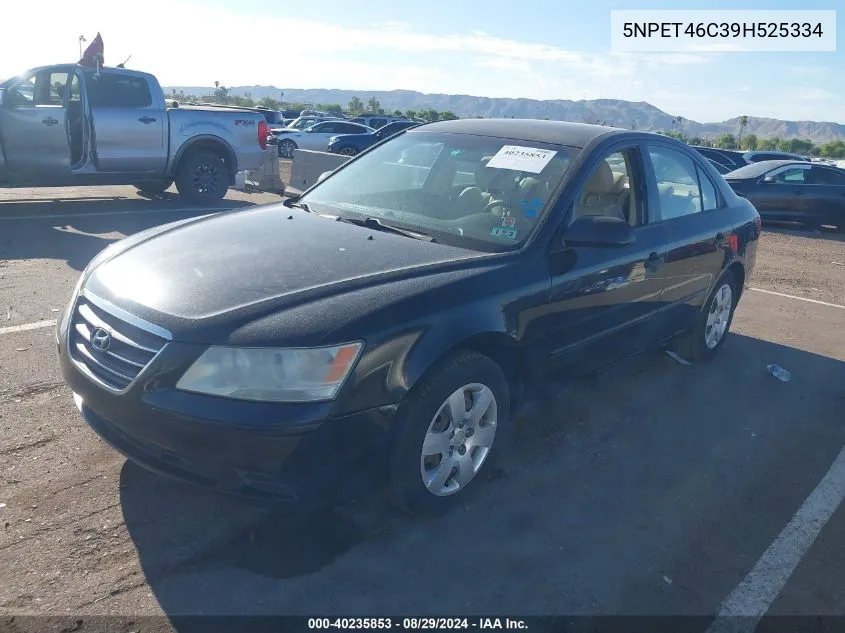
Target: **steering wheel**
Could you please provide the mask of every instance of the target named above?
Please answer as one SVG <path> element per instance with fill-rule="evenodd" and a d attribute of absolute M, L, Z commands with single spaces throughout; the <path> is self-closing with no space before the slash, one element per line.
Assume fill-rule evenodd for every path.
<path fill-rule="evenodd" d="M 506 201 L 498 199 L 491 200 L 485 207 L 484 213 L 491 213 L 494 207 L 499 206 L 503 208 L 504 210 L 511 211 L 510 207 Z"/>

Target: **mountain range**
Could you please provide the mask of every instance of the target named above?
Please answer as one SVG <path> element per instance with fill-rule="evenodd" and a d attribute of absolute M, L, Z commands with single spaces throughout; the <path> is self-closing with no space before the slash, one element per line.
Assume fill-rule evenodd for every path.
<path fill-rule="evenodd" d="M 229 88 L 229 94 L 236 96 L 249 96 L 256 101 L 268 97 L 279 100 L 283 92 L 285 101 L 312 104 L 347 104 L 355 95 L 365 103 L 373 96 L 377 99 L 381 107 L 387 111 L 422 110 L 432 108 L 438 111 L 450 111 L 460 117 L 505 117 L 546 119 L 604 123 L 611 126 L 652 131 L 680 129 L 685 135 L 712 139 L 724 133 L 737 134 L 740 124 L 739 116 L 720 122 L 702 123 L 682 118 L 679 128 L 675 117 L 646 102 L 634 102 L 612 99 L 582 100 L 538 100 L 522 98 L 493 98 L 464 95 L 430 94 L 406 90 L 378 91 L 323 89 L 281 89 L 271 86 L 243 86 Z M 800 138 L 820 144 L 838 140 L 845 141 L 845 125 L 833 122 L 792 121 L 750 116 L 742 134 L 755 134 L 760 138 Z M 169 87 L 164 90 L 169 95 L 172 90 L 198 96 L 212 94 L 213 87 Z"/>

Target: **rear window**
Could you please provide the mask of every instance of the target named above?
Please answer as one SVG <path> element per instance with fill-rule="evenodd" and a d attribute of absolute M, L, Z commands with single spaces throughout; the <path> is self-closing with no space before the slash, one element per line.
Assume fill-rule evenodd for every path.
<path fill-rule="evenodd" d="M 97 78 L 92 74 L 86 74 L 86 86 L 91 107 L 132 108 L 149 107 L 152 103 L 152 98 L 147 81 L 138 77 L 103 72 Z"/>

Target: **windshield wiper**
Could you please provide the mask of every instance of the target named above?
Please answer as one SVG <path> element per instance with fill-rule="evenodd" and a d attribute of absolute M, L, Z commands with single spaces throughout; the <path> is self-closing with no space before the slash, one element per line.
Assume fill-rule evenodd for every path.
<path fill-rule="evenodd" d="M 435 242 L 434 237 L 425 233 L 401 228 L 385 223 L 378 218 L 370 217 L 360 218 L 344 217 L 338 216 L 335 220 L 351 223 L 363 227 L 384 232 L 392 233 L 431 242 Z"/>
<path fill-rule="evenodd" d="M 307 202 L 290 202 L 288 198 L 283 204 L 287 207 L 292 208 L 298 208 L 303 210 L 309 213 L 319 214 L 315 211 L 311 209 Z"/>

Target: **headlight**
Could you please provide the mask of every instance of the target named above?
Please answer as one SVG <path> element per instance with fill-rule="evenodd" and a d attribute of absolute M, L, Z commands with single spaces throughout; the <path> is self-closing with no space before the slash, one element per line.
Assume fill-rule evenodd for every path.
<path fill-rule="evenodd" d="M 301 402 L 330 400 L 334 398 L 358 357 L 362 347 L 362 343 L 351 343 L 339 346 L 303 349 L 210 347 L 198 358 L 177 383 L 176 387 L 181 390 L 246 400 L 281 402 Z"/>

